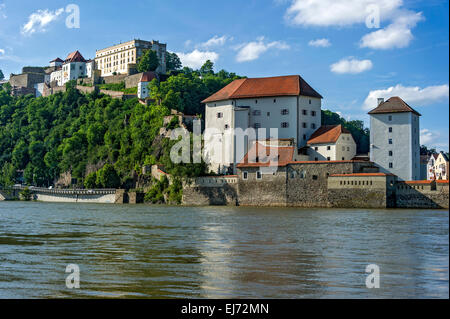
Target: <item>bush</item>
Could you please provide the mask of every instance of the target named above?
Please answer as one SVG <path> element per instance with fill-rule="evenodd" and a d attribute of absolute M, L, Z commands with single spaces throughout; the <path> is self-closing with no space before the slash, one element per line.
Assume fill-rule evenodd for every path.
<path fill-rule="evenodd" d="M 28 187 L 26 188 L 19 193 L 19 197 L 23 200 L 28 201 L 30 201 L 32 196 L 31 192 Z"/>
<path fill-rule="evenodd" d="M 93 172 L 89 174 L 88 174 L 85 179 L 84 184 L 85 188 L 95 188 L 96 186 L 97 172 Z"/>
<path fill-rule="evenodd" d="M 104 167 L 97 172 L 96 182 L 97 186 L 105 188 L 119 188 L 121 183 L 120 184 L 120 179 L 113 165 L 106 163 Z"/>

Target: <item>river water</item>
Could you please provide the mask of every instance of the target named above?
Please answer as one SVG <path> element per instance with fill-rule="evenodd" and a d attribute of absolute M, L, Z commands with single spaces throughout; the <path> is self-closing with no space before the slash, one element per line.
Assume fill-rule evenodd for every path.
<path fill-rule="evenodd" d="M 0 202 L 0 298 L 240 298 L 449 298 L 449 215 L 447 210 L 365 210 L 210 207 L 195 208 L 137 205 L 66 204 L 25 202 Z M 66 284 L 66 267 L 70 263 L 80 267 L 80 289 L 67 289 Z M 380 289 L 366 288 L 366 267 L 370 264 L 378 265 L 380 272 Z"/>

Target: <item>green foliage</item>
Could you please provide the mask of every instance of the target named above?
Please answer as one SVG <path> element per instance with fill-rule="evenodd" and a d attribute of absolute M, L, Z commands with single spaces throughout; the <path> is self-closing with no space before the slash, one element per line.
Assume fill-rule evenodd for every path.
<path fill-rule="evenodd" d="M 144 200 L 147 202 L 151 202 L 155 204 L 158 203 L 160 204 L 165 203 L 164 197 L 164 193 L 169 186 L 169 181 L 166 176 L 162 176 L 161 180 L 159 180 L 153 179 L 153 185 L 151 189 L 145 194 Z"/>
<path fill-rule="evenodd" d="M 364 122 L 359 120 L 348 121 L 344 119 L 338 114 L 328 110 L 322 110 L 322 125 L 335 125 L 342 124 L 344 128 L 348 129 L 351 133 L 357 145 L 357 154 L 363 154 L 368 153 L 370 149 L 370 132 L 369 128 L 364 128 Z"/>
<path fill-rule="evenodd" d="M 124 91 L 125 89 L 125 82 L 121 81 L 123 82 L 117 83 L 113 83 L 103 84 L 99 86 L 99 90 L 100 89 L 115 91 Z"/>
<path fill-rule="evenodd" d="M 0 80 L 3 80 L 5 78 L 3 73 L 1 69 L 0 70 Z"/>
<path fill-rule="evenodd" d="M 97 173 L 95 172 L 91 172 L 93 173 L 89 173 L 86 177 L 84 183 L 85 188 L 89 189 L 96 188 L 97 186 L 96 182 L 97 178 Z"/>
<path fill-rule="evenodd" d="M 178 70 L 182 68 L 182 64 L 181 61 L 177 55 L 178 54 L 172 53 L 171 53 L 167 51 L 166 54 L 166 68 L 167 72 L 174 71 Z"/>
<path fill-rule="evenodd" d="M 2 167 L 0 173 L 0 185 L 4 187 L 11 186 L 15 184 L 16 178 L 16 170 L 13 164 L 9 163 L 5 163 Z"/>
<path fill-rule="evenodd" d="M 214 65 L 212 61 L 209 60 L 208 59 L 200 69 L 200 73 L 202 76 L 209 75 L 213 75 L 214 73 Z"/>
<path fill-rule="evenodd" d="M 140 59 L 139 63 L 137 68 L 139 72 L 142 72 L 155 71 L 158 67 L 160 65 L 158 57 L 156 52 L 152 50 L 147 50 Z"/>
<path fill-rule="evenodd" d="M 31 192 L 28 187 L 26 188 L 19 193 L 19 197 L 23 200 L 26 201 L 30 201 L 32 196 Z"/>
<path fill-rule="evenodd" d="M 117 173 L 113 165 L 106 163 L 104 167 L 97 172 L 96 181 L 96 185 L 100 187 L 107 188 L 119 188 L 121 183 L 120 178 Z"/>

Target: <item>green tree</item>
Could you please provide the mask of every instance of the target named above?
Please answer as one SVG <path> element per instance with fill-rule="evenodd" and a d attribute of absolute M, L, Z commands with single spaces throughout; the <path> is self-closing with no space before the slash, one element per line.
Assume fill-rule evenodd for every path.
<path fill-rule="evenodd" d="M 16 170 L 12 163 L 5 163 L 2 168 L 0 172 L 0 185 L 3 186 L 11 186 L 15 184 L 16 178 Z"/>
<path fill-rule="evenodd" d="M 167 72 L 171 71 L 175 71 L 180 69 L 182 68 L 182 64 L 180 59 L 176 53 L 174 53 L 166 52 L 166 68 Z"/>
<path fill-rule="evenodd" d="M 140 60 L 138 66 L 138 71 L 141 72 L 155 71 L 158 67 L 160 65 L 158 57 L 156 52 L 152 50 L 147 50 L 143 55 Z"/>
<path fill-rule="evenodd" d="M 93 173 L 88 174 L 85 179 L 84 184 L 85 187 L 89 189 L 95 188 L 96 186 L 97 173 L 95 172 L 91 172 Z"/>
<path fill-rule="evenodd" d="M 3 80 L 4 79 L 4 75 L 1 69 L 0 70 L 0 80 Z"/>
<path fill-rule="evenodd" d="M 120 187 L 120 179 L 113 165 L 106 163 L 104 167 L 97 172 L 96 184 L 101 187 L 108 188 L 116 188 Z"/>
<path fill-rule="evenodd" d="M 211 61 L 209 60 L 208 59 L 200 69 L 200 73 L 202 76 L 214 74 L 214 63 Z"/>

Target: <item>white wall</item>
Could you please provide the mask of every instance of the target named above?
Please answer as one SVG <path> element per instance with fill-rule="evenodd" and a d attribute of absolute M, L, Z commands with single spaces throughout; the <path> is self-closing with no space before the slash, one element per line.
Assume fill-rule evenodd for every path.
<path fill-rule="evenodd" d="M 392 173 L 398 176 L 400 180 L 418 180 L 420 177 L 420 171 L 419 120 L 418 116 L 410 112 L 401 112 L 403 113 L 371 114 L 370 156 L 371 160 L 380 167 L 381 172 Z M 393 156 L 389 156 L 389 151 L 393 151 Z M 389 168 L 389 163 L 393 163 L 393 168 Z M 393 144 L 389 144 L 389 139 L 392 139 Z M 392 127 L 392 133 L 389 132 L 389 127 Z M 392 116 L 392 121 L 389 121 L 389 116 Z"/>

